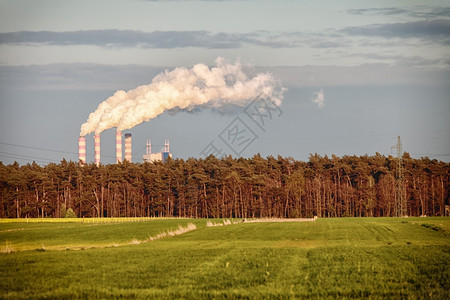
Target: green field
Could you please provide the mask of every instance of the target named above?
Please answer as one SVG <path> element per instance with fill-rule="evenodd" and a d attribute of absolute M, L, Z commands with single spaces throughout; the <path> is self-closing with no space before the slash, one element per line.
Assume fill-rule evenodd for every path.
<path fill-rule="evenodd" d="M 319 219 L 314 222 L 280 223 L 241 223 L 217 227 L 206 227 L 207 220 L 179 219 L 155 219 L 136 222 L 88 223 L 84 222 L 35 222 L 0 220 L 0 298 L 216 298 L 417 298 L 450 299 L 450 218 L 341 218 L 337 219 Z M 160 233 L 174 230 L 191 222 L 198 228 L 183 234 L 151 240 Z"/>

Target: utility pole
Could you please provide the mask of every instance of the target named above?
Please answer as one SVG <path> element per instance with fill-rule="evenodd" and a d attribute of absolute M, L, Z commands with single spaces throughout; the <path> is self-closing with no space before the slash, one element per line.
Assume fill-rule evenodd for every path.
<path fill-rule="evenodd" d="M 403 169 L 402 154 L 403 156 L 402 149 L 402 145 L 401 141 L 400 136 L 398 136 L 396 145 L 391 147 L 391 150 L 396 148 L 397 152 L 397 159 L 396 182 L 396 191 L 397 195 L 396 200 L 396 204 L 397 216 L 407 216 L 407 210 L 406 199 L 404 193 L 404 180 Z"/>

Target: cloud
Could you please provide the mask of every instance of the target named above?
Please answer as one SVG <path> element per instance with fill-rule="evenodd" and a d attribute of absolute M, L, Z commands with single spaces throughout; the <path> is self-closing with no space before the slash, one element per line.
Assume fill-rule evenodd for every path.
<path fill-rule="evenodd" d="M 349 9 L 348 8 L 347 13 L 355 15 L 387 15 L 404 14 L 408 12 L 409 11 L 403 8 L 389 7 L 391 8 L 375 8 L 355 9 Z"/>
<path fill-rule="evenodd" d="M 373 60 L 386 62 L 387 61 L 393 62 L 395 66 L 408 66 L 413 67 L 424 68 L 422 67 L 429 68 L 437 67 L 439 68 L 446 67 L 446 68 L 450 67 L 450 59 L 446 58 L 439 58 L 431 59 L 423 57 L 417 55 L 413 56 L 408 56 L 388 54 L 372 53 L 366 53 L 362 54 L 353 54 L 354 56 L 358 56 L 368 60 Z"/>
<path fill-rule="evenodd" d="M 344 39 L 343 34 L 335 31 L 329 31 L 321 33 L 305 32 L 274 32 L 261 30 L 244 33 L 228 33 L 224 32 L 214 33 L 207 31 L 163 31 L 145 32 L 141 31 L 108 29 L 104 30 L 73 31 L 67 32 L 43 31 L 25 31 L 0 33 L 0 44 L 7 45 L 46 46 L 96 46 L 106 48 L 135 48 L 170 49 L 191 47 L 213 49 L 234 49 L 241 48 L 245 45 L 251 45 L 269 48 L 296 48 L 300 47 L 323 48 L 333 48 L 344 47 L 349 42 Z"/>
<path fill-rule="evenodd" d="M 288 47 L 294 47 L 300 45 L 296 39 L 303 34 L 299 33 L 273 33 L 266 31 L 256 31 L 248 33 L 212 33 L 208 31 L 159 31 L 147 32 L 132 30 L 123 30 L 110 29 L 106 30 L 95 30 L 63 32 L 47 31 L 25 31 L 0 33 L 0 44 L 27 45 L 52 45 L 63 46 L 90 45 L 102 47 L 108 47 L 127 48 L 132 47 L 162 49 L 180 48 L 191 47 L 217 49 L 223 49 L 240 48 L 245 44 L 249 44 L 273 48 Z"/>
<path fill-rule="evenodd" d="M 321 90 L 313 94 L 312 97 L 311 101 L 317 104 L 318 106 L 318 108 L 322 108 L 325 106 L 324 102 L 325 98 L 324 97 L 324 93 L 322 89 Z"/>
<path fill-rule="evenodd" d="M 380 15 L 384 16 L 399 15 L 403 15 L 411 17 L 432 19 L 437 18 L 447 18 L 450 14 L 450 7 L 438 7 L 418 6 L 414 6 L 411 8 L 400 8 L 396 7 L 378 8 L 352 9 L 347 10 L 347 13 L 355 15 Z"/>
<path fill-rule="evenodd" d="M 352 26 L 339 29 L 330 29 L 319 32 L 274 32 L 262 30 L 244 33 L 233 33 L 223 32 L 215 33 L 208 31 L 160 31 L 146 32 L 134 30 L 120 30 L 114 29 L 58 32 L 54 31 L 25 31 L 0 33 L 0 45 L 45 46 L 94 46 L 106 48 L 174 49 L 190 47 L 212 49 L 237 49 L 250 45 L 276 49 L 283 48 L 310 48 L 319 49 L 346 48 L 352 43 L 351 38 L 362 37 L 368 38 L 366 43 L 372 43 L 371 39 L 379 37 L 386 38 L 420 38 L 434 41 L 443 45 L 450 45 L 450 19 L 445 19 L 430 20 L 402 23 L 374 24 L 362 26 Z"/>
<path fill-rule="evenodd" d="M 363 26 L 351 26 L 340 30 L 340 32 L 353 36 L 379 37 L 390 38 L 444 38 L 444 40 L 450 38 L 450 19 L 438 19 L 434 20 L 430 20 L 411 22 L 383 24 L 375 24 Z"/>
<path fill-rule="evenodd" d="M 122 47 L 165 48 L 195 47 L 216 48 L 233 48 L 240 47 L 242 42 L 231 34 L 226 34 L 222 33 L 216 34 L 212 34 L 206 31 L 162 31 L 146 32 L 131 30 L 112 30 L 99 30 L 77 31 L 65 32 L 43 31 L 27 31 L 0 33 L 0 43 L 5 44 L 52 45 L 66 46 L 81 45 L 91 45 L 103 47 Z"/>
<path fill-rule="evenodd" d="M 256 31 L 245 33 L 230 33 L 224 32 L 214 33 L 207 31 L 160 31 L 146 32 L 134 30 L 119 30 L 115 29 L 59 32 L 53 31 L 25 31 L 0 33 L 0 44 L 9 45 L 56 46 L 73 46 L 86 45 L 107 48 L 133 48 L 170 49 L 191 47 L 213 49 L 232 49 L 241 48 L 245 45 L 252 45 L 270 48 L 300 48 L 304 47 L 319 48 L 339 48 L 348 46 L 349 42 L 345 37 L 361 36 L 371 38 L 377 37 L 390 38 L 420 38 L 431 39 L 447 46 L 450 42 L 450 19 L 435 19 L 401 23 L 375 24 L 360 26 L 351 26 L 336 30 L 332 29 L 321 32 L 284 32 Z"/>

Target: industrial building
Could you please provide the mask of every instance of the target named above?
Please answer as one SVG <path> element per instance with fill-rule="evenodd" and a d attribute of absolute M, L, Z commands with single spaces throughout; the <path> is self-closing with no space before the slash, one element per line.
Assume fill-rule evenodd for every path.
<path fill-rule="evenodd" d="M 165 140 L 163 152 L 153 153 L 151 151 L 151 142 L 149 139 L 146 144 L 146 154 L 143 155 L 143 158 L 144 162 L 152 162 L 161 161 L 166 162 L 169 157 L 172 158 L 172 154 L 170 152 L 169 140 Z"/>

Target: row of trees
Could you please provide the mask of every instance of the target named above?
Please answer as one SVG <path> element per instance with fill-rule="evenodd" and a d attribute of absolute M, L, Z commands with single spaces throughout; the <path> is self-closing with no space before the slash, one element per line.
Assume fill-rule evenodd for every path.
<path fill-rule="evenodd" d="M 403 181 L 400 185 L 397 178 L 397 159 L 391 156 L 355 156 L 333 157 L 311 155 L 308 162 L 297 161 L 291 158 L 254 156 L 250 159 L 226 157 L 218 159 L 213 156 L 202 159 L 171 159 L 167 162 L 134 164 L 126 161 L 119 164 L 101 165 L 89 164 L 81 166 L 74 162 L 62 161 L 58 164 L 50 163 L 44 167 L 34 163 L 21 166 L 17 163 L 6 165 L 0 164 L 0 218 L 37 217 L 63 217 L 66 209 L 71 208 L 78 217 L 108 217 L 173 216 L 203 218 L 310 217 L 314 216 L 325 217 L 399 216 L 403 198 L 407 214 L 411 216 L 428 215 L 443 216 L 449 201 L 449 163 L 424 158 L 412 159 L 406 152 L 403 156 Z"/>

